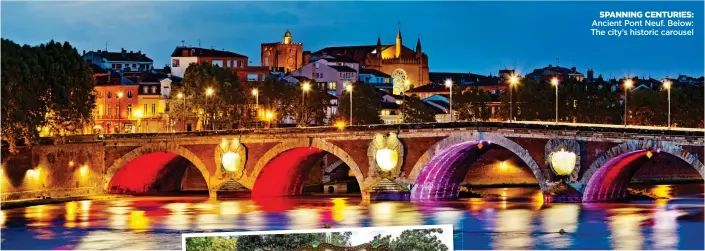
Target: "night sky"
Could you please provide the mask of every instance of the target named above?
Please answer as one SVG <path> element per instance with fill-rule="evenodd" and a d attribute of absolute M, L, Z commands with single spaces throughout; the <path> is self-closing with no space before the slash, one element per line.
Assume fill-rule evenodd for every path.
<path fill-rule="evenodd" d="M 2 2 L 2 37 L 21 43 L 36 45 L 51 40 L 67 40 L 81 51 L 104 49 L 107 40 L 109 51 L 131 50 L 144 52 L 155 61 L 155 67 L 160 68 L 169 62 L 170 52 L 185 39 L 187 45 L 197 46 L 200 40 L 202 47 L 228 50 L 249 56 L 253 66 L 260 64 L 260 43 L 280 41 L 286 29 L 290 29 L 295 42 L 304 42 L 304 50 L 315 51 L 327 46 L 360 45 L 373 45 L 380 33 L 384 44 L 394 43 L 398 22 L 400 21 L 405 46 L 414 49 L 419 35 L 424 50 L 429 56 L 431 71 L 468 72 L 486 75 L 503 68 L 516 68 L 523 73 L 558 62 L 560 66 L 575 66 L 584 74 L 589 67 L 606 77 L 631 75 L 660 77 L 680 75 L 703 76 L 703 2 L 492 2 L 201 2 Z M 691 11 L 695 13 L 695 36 L 683 37 L 593 37 L 590 31 L 592 20 L 597 19 L 600 11 L 648 11 Z"/>

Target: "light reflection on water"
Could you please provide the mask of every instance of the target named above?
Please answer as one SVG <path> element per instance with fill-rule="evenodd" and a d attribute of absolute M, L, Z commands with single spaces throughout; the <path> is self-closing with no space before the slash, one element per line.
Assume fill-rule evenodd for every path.
<path fill-rule="evenodd" d="M 83 201 L 5 210 L 0 215 L 2 226 L 2 247 L 6 249 L 180 249 L 181 232 L 197 232 L 320 228 L 328 222 L 333 227 L 390 226 L 432 224 L 454 224 L 455 249 L 703 249 L 702 193 L 682 199 L 673 186 L 648 188 L 650 192 L 672 200 L 633 203 L 577 204 L 543 204 L 539 191 L 523 188 L 496 189 L 504 196 L 491 199 L 468 199 L 451 202 L 378 202 L 366 203 L 354 198 L 294 198 L 290 199 L 209 201 L 204 197 L 138 197 L 106 201 Z M 685 215 L 692 219 L 682 219 Z"/>

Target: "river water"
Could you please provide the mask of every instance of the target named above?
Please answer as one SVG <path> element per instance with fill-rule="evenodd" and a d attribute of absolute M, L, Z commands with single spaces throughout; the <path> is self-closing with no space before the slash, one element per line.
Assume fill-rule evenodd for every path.
<path fill-rule="evenodd" d="M 100 201 L 81 201 L 4 210 L 0 216 L 2 249 L 126 249 L 133 250 L 154 249 L 181 250 L 181 233 L 197 232 L 260 230 L 304 229 L 321 228 L 326 222 L 335 227 L 389 226 L 436 224 L 453 224 L 455 250 L 482 249 L 703 249 L 704 224 L 703 219 L 703 184 L 685 185 L 662 185 L 641 187 L 660 195 L 666 195 L 672 199 L 608 204 L 543 204 L 538 190 L 531 188 L 495 188 L 482 191 L 501 195 L 492 199 L 466 199 L 450 202 L 419 203 L 403 202 L 381 202 L 363 203 L 357 198 L 305 198 L 258 200 L 240 199 L 208 201 L 206 197 L 137 197 Z M 560 234 L 562 228 L 566 233 Z"/>

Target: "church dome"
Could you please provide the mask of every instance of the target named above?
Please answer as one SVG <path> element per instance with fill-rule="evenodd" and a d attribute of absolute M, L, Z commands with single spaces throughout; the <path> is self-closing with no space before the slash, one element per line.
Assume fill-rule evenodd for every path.
<path fill-rule="evenodd" d="M 287 30 L 284 35 L 284 37 L 291 37 L 291 33 L 287 28 Z"/>

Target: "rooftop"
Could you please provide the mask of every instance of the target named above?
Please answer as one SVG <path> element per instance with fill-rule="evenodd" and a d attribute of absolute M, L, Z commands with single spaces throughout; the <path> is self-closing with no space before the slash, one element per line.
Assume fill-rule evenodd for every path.
<path fill-rule="evenodd" d="M 237 53 L 222 50 L 210 49 L 196 47 L 178 46 L 171 55 L 171 57 L 233 57 L 246 58 L 248 57 Z M 184 54 L 184 50 L 186 50 L 186 54 Z"/>
<path fill-rule="evenodd" d="M 391 76 L 387 74 L 377 70 L 373 69 L 360 68 L 359 73 L 360 74 L 368 74 L 373 75 L 378 77 L 391 78 Z"/>
<path fill-rule="evenodd" d="M 357 72 L 354 69 L 347 66 L 343 66 L 332 65 L 328 66 L 334 69 L 339 72 Z"/>
<path fill-rule="evenodd" d="M 108 61 L 124 61 L 145 62 L 153 62 L 153 60 L 148 57 L 140 51 L 135 52 L 133 51 L 127 51 L 123 48 L 120 52 L 112 52 L 100 50 L 87 52 L 90 53 L 94 53 L 104 58 Z"/>

